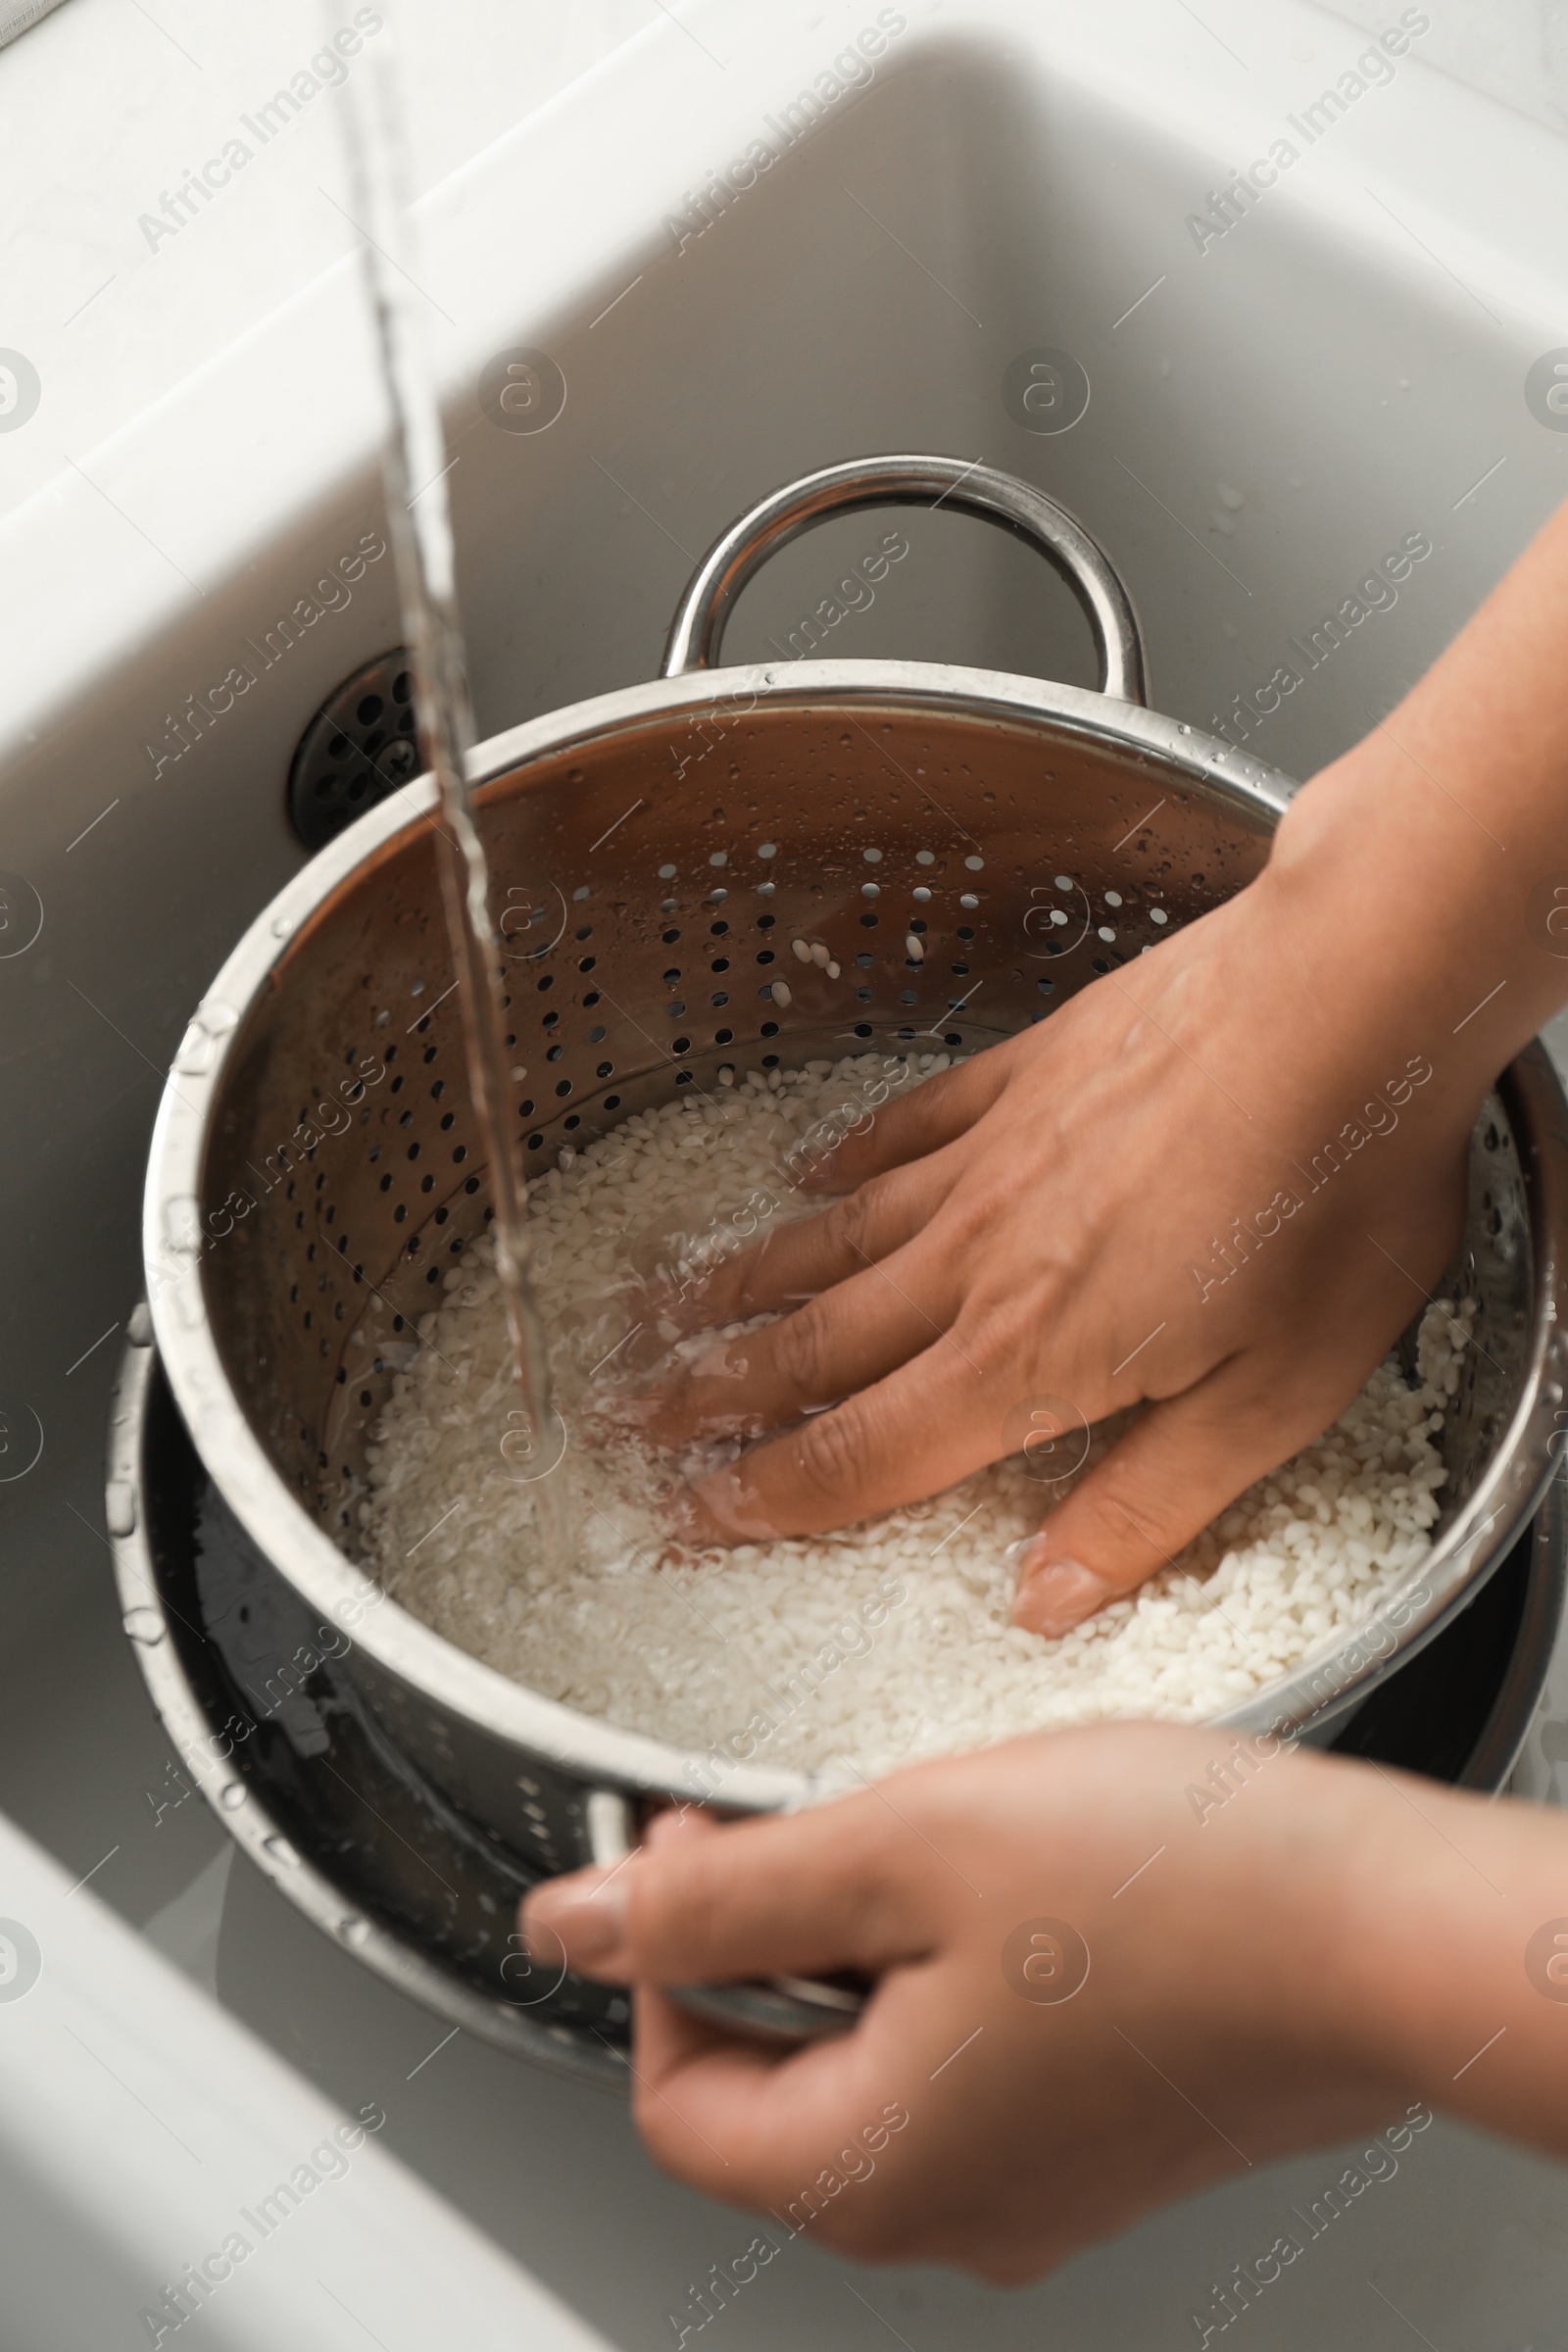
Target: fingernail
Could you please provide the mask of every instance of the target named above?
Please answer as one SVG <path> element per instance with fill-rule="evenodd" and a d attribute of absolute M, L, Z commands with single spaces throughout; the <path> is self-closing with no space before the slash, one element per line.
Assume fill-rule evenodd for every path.
<path fill-rule="evenodd" d="M 738 1540 L 729 1523 L 710 1510 L 701 1485 L 673 1487 L 662 1500 L 662 1510 L 675 1545 L 687 1553 L 712 1550 L 716 1546 L 728 1547 Z"/>
<path fill-rule="evenodd" d="M 624 1943 L 629 1888 L 625 1867 L 618 1865 L 608 1871 L 584 1871 L 534 1889 L 527 1898 L 520 1925 L 534 1958 L 560 1960 L 555 1941 L 558 1937 L 571 1967 L 591 1971 L 618 1952 Z M 542 1932 L 536 1942 L 534 1929 Z"/>
<path fill-rule="evenodd" d="M 1031 1551 L 1026 1551 L 1011 1614 L 1013 1624 L 1051 1639 L 1060 1638 L 1100 1609 L 1112 1597 L 1111 1588 L 1099 1574 L 1072 1560 L 1059 1558 L 1031 1567 Z"/>
<path fill-rule="evenodd" d="M 766 1542 L 780 1534 L 758 1509 L 737 1473 L 730 1468 L 709 1474 L 695 1481 L 689 1493 L 709 1526 L 709 1542 L 715 1537 L 726 1544 Z"/>

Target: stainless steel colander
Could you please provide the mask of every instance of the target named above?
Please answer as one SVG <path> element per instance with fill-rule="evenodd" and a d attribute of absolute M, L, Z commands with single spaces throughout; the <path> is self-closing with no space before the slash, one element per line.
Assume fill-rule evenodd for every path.
<path fill-rule="evenodd" d="M 893 457 L 837 467 L 783 490 L 735 524 L 704 563 L 676 613 L 662 677 L 535 720 L 478 747 L 470 762 L 510 963 L 517 1147 L 530 1172 L 639 1108 L 741 1067 L 940 1041 L 967 1051 L 1016 1032 L 1257 873 L 1290 784 L 1232 749 L 1144 709 L 1140 636 L 1127 595 L 1102 551 L 1066 513 L 1027 484 L 948 459 Z M 390 1737 L 443 1794 L 533 1866 L 554 1870 L 618 1850 L 637 1796 L 691 1793 L 697 1757 L 562 1706 L 498 1675 L 373 1592 L 353 1557 L 368 1433 L 441 1275 L 485 1226 L 485 1169 L 470 1107 L 435 863 L 434 786 L 420 778 L 323 851 L 255 921 L 193 1017 L 163 1097 L 146 1188 L 145 1255 L 155 1333 L 175 1397 L 212 1477 L 279 1575 L 353 1644 L 342 1662 Z M 1433 1551 L 1361 1632 L 1264 1690 L 1223 1720 L 1244 1729 L 1324 1722 L 1352 1705 L 1470 1596 L 1539 1500 L 1563 1414 L 1563 1241 L 1568 1215 L 1568 1109 L 1544 1054 L 1533 1047 L 1505 1073 L 1475 1130 L 1468 1232 L 1447 1287 L 1482 1303 L 1448 1438 L 1445 1519 Z M 1069 579 L 1097 637 L 1103 693 L 944 664 L 841 661 L 713 668 L 727 608 L 766 554 L 831 513 L 883 503 L 947 504 L 1020 533 Z M 808 1776 L 741 1765 L 723 1783 L 727 1810 L 794 1806 L 814 1793 Z M 840 977 L 789 956 L 800 935 L 827 944 Z M 924 923 L 922 961 L 905 954 L 911 919 Z"/>

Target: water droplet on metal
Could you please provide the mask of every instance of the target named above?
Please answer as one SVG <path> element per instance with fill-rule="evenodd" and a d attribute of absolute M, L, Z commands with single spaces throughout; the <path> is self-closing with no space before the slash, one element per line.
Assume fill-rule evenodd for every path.
<path fill-rule="evenodd" d="M 192 1020 L 188 1026 L 174 1059 L 174 1068 L 182 1075 L 195 1076 L 204 1074 L 211 1063 L 215 1041 L 200 1020 Z"/>
<path fill-rule="evenodd" d="M 150 1607 L 134 1607 L 124 1613 L 122 1620 L 123 1629 L 129 1639 L 144 1646 L 155 1646 L 165 1638 L 166 1628 L 160 1612 Z"/>
<path fill-rule="evenodd" d="M 198 1251 L 201 1245 L 200 1207 L 193 1195 L 172 1195 L 164 1201 L 163 1218 L 166 1239 L 172 1250 L 183 1253 Z"/>
<path fill-rule="evenodd" d="M 220 1801 L 226 1810 L 237 1810 L 246 1800 L 247 1790 L 243 1783 L 235 1781 L 224 1785 L 220 1791 Z"/>

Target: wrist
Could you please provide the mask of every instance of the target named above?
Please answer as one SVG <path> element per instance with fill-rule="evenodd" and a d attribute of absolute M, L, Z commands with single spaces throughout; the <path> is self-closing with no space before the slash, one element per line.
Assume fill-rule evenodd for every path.
<path fill-rule="evenodd" d="M 1312 1764 L 1335 1778 L 1340 1797 L 1339 1822 L 1331 1827 L 1331 1849 L 1321 1853 L 1321 1884 L 1313 1894 L 1328 1916 L 1326 1942 L 1336 1961 L 1324 1984 L 1321 2027 L 1328 2044 L 1364 2076 L 1387 2082 L 1390 2098 L 1432 2091 L 1436 2041 L 1443 2041 L 1439 2013 L 1449 1984 L 1450 1939 L 1441 1916 L 1436 1916 L 1424 1850 L 1418 1862 L 1412 1851 L 1419 1840 L 1432 1847 L 1440 1842 L 1414 1809 L 1423 1805 L 1429 1814 L 1440 1790 L 1407 1797 L 1400 1781 L 1357 1762 L 1326 1757 Z"/>
<path fill-rule="evenodd" d="M 1366 1067 L 1370 1085 L 1380 1058 L 1401 1070 L 1409 1055 L 1425 1056 L 1438 1080 L 1421 1098 L 1426 1107 L 1468 1118 L 1500 1071 L 1568 997 L 1568 959 L 1553 956 L 1544 923 L 1531 928 L 1529 877 L 1538 870 L 1473 829 L 1466 817 L 1376 737 L 1319 773 L 1298 793 L 1279 825 L 1268 865 L 1257 884 L 1261 919 L 1307 988 L 1301 1012 L 1331 1068 Z"/>
<path fill-rule="evenodd" d="M 1301 2021 L 1303 2041 L 1331 2077 L 1348 2077 L 1387 2099 L 1392 2113 L 1431 2081 L 1424 2010 L 1411 1999 L 1408 1931 L 1416 1900 L 1409 1885 L 1411 1827 L 1419 1828 L 1393 1780 L 1361 1764 L 1305 1749 L 1291 1762 L 1286 1817 L 1271 1825 L 1272 1839 L 1290 1855 L 1291 1894 L 1282 1945 L 1290 1951 L 1291 1995 Z M 1422 1911 L 1422 1934 L 1414 1939 L 1418 1957 L 1444 1945 Z"/>
<path fill-rule="evenodd" d="M 1341 1855 L 1333 1895 L 1341 1904 L 1334 1936 L 1342 1953 L 1325 2023 L 1331 2043 L 1391 2090 L 1562 2154 L 1568 2146 L 1568 2116 L 1560 2092 L 1562 2061 L 1568 2050 L 1568 2000 L 1547 1968 L 1559 1950 L 1550 1932 L 1567 1911 L 1562 1816 L 1533 1805 L 1479 1797 L 1345 1763 L 1332 1767 L 1367 1785 L 1357 1793 L 1354 1846 Z"/>

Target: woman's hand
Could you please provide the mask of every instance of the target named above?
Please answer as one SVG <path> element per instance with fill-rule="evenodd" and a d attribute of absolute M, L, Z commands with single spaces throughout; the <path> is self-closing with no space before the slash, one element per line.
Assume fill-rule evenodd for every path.
<path fill-rule="evenodd" d="M 1551 2147 L 1568 2145 L 1558 2085 L 1567 2011 L 1527 1973 L 1531 1938 L 1562 1904 L 1563 1822 L 1530 1807 L 1502 1807 L 1264 1740 L 1151 1723 L 1044 1735 L 898 1774 L 881 1787 L 797 1815 L 718 1828 L 695 1811 L 655 1820 L 648 1847 L 617 1868 L 547 1883 L 528 1897 L 522 1923 L 536 1949 L 592 1976 L 636 1984 L 633 2113 L 655 2161 L 704 2190 L 867 2259 L 954 2262 L 1006 2284 L 1032 2278 L 1158 2204 L 1282 2153 L 1396 2124 L 1412 2105 L 1446 2103 Z M 798 2049 L 731 2036 L 676 2006 L 660 1987 L 850 1967 L 877 1980 L 852 2034 Z"/>
<path fill-rule="evenodd" d="M 1242 896 L 1071 999 L 1047 1023 L 934 1079 L 867 1119 L 814 1181 L 844 1196 L 822 1214 L 785 1225 L 715 1269 L 678 1311 L 698 1329 L 786 1308 L 778 1322 L 702 1354 L 662 1393 L 650 1428 L 672 1446 L 714 1430 L 775 1436 L 695 1489 L 708 1522 L 728 1542 L 840 1527 L 941 1490 L 1027 1443 L 1070 1471 L 1083 1457 L 1089 1425 L 1140 1401 L 1150 1407 L 1051 1516 L 1023 1558 L 1015 1620 L 1056 1636 L 1158 1568 L 1245 1487 L 1320 1433 L 1347 1403 L 1435 1285 L 1463 1225 L 1467 1139 L 1482 1086 L 1448 1050 L 1469 975 L 1454 976 L 1455 1002 L 1372 1001 L 1352 939 L 1329 934 L 1317 875 L 1282 857 Z"/>
<path fill-rule="evenodd" d="M 773 1326 L 701 1357 L 660 1398 L 653 1430 L 674 1444 L 708 1429 L 773 1437 L 695 1490 L 703 1532 L 730 1541 L 837 1528 L 935 1492 L 1033 1439 L 1071 1457 L 1082 1425 L 1142 1401 L 1151 1407 L 1054 1514 L 1024 1556 L 1016 1617 L 1032 1630 L 1057 1635 L 1143 1580 L 1244 1488 L 1328 1426 L 1423 1300 L 1460 1233 L 1466 1134 L 1489 1083 L 1568 993 L 1568 862 L 1558 823 L 1568 760 L 1568 704 L 1555 687 L 1568 615 L 1568 507 L 1561 509 L 1406 701 L 1292 803 L 1262 877 L 1227 905 L 1070 1000 L 1048 1022 L 901 1100 L 838 1152 L 819 1181 L 845 1197 L 815 1220 L 788 1225 L 715 1273 L 685 1318 L 692 1329 L 791 1307 Z"/>

